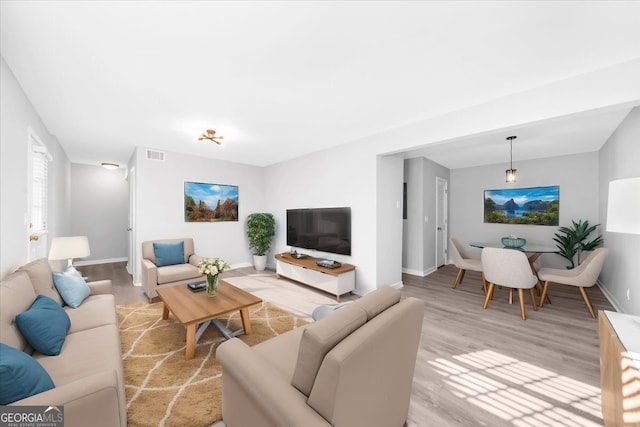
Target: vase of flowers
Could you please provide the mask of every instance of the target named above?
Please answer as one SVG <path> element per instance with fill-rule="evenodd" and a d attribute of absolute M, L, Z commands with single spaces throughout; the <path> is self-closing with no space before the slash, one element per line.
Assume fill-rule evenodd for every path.
<path fill-rule="evenodd" d="M 229 264 L 219 258 L 203 258 L 198 265 L 198 270 L 201 274 L 205 274 L 207 282 L 206 292 L 209 297 L 214 297 L 217 295 L 219 274 L 230 268 Z"/>

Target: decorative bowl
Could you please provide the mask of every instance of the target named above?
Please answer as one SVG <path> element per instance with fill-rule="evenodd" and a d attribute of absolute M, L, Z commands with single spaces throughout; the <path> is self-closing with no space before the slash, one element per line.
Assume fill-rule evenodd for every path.
<path fill-rule="evenodd" d="M 501 240 L 502 244 L 506 247 L 511 248 L 519 248 L 523 247 L 526 243 L 526 239 L 522 238 L 503 237 Z"/>

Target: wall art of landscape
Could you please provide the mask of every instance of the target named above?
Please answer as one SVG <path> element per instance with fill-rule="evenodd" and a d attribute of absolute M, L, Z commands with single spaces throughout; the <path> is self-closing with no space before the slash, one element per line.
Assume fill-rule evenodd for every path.
<path fill-rule="evenodd" d="M 539 187 L 511 189 L 485 190 L 484 195 L 484 223 L 522 224 L 529 225 L 540 225 L 557 226 L 559 222 L 559 186 Z"/>
<path fill-rule="evenodd" d="M 209 222 L 232 221 L 238 221 L 238 186 L 190 182 L 185 182 L 184 191 L 184 213 L 186 222 Z"/>

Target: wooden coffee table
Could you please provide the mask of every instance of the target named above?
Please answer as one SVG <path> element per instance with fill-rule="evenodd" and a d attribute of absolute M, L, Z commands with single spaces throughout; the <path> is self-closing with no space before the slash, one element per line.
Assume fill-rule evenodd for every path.
<path fill-rule="evenodd" d="M 162 319 L 168 319 L 170 311 L 182 325 L 186 325 L 186 360 L 193 359 L 195 352 L 195 345 L 208 326 L 213 323 L 227 339 L 243 334 L 251 334 L 249 307 L 261 303 L 261 299 L 234 286 L 220 279 L 217 297 L 208 297 L 205 291 L 193 293 L 184 284 L 161 288 L 156 291 L 163 302 L 163 308 Z M 239 310 L 243 328 L 233 332 L 215 318 Z"/>

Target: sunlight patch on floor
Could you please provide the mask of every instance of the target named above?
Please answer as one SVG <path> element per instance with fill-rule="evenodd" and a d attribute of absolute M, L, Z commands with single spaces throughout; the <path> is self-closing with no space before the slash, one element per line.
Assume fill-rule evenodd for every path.
<path fill-rule="evenodd" d="M 543 426 L 548 427 L 557 427 L 577 426 L 581 427 L 602 426 L 600 399 L 600 389 L 554 372 L 490 350 L 485 350 L 453 356 L 451 360 L 440 358 L 428 362 L 444 378 L 444 382 L 452 393 L 504 420 L 512 422 L 514 426 L 523 427 Z"/>

